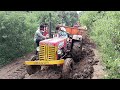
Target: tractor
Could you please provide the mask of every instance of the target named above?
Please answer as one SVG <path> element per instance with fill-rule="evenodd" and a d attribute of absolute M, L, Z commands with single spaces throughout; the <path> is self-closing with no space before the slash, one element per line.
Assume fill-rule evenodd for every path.
<path fill-rule="evenodd" d="M 72 27 L 64 26 L 64 29 L 65 27 L 67 34 L 68 32 L 68 38 L 62 37 L 55 37 L 43 40 L 44 41 L 40 41 L 40 44 L 38 48 L 36 49 L 39 51 L 38 55 L 33 57 L 31 60 L 25 61 L 25 65 L 27 66 L 26 68 L 27 72 L 29 75 L 33 74 L 37 71 L 41 69 L 42 66 L 46 66 L 50 67 L 55 66 L 57 68 L 62 67 L 62 75 L 64 78 L 68 78 L 68 77 L 70 73 L 73 68 L 74 63 L 79 61 L 81 56 L 82 48 L 82 35 L 79 30 L 80 29 Z"/>
<path fill-rule="evenodd" d="M 25 65 L 28 67 L 26 69 L 28 74 L 30 75 L 33 74 L 43 66 L 56 66 L 56 68 L 58 67 L 62 67 L 62 75 L 65 79 L 66 78 L 69 76 L 71 70 L 72 70 L 74 63 L 79 61 L 80 59 L 81 54 L 82 50 L 82 35 L 81 35 L 79 30 L 78 29 L 78 28 L 64 26 L 64 29 L 65 27 L 67 34 L 68 32 L 68 38 L 60 37 L 56 37 L 48 39 L 41 41 L 40 42 L 39 48 L 36 49 L 39 51 L 38 55 L 33 57 L 31 60 L 25 61 Z"/>

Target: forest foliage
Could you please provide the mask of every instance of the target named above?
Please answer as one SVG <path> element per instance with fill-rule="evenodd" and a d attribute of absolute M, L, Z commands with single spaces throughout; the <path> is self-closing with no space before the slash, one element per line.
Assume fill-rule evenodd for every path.
<path fill-rule="evenodd" d="M 120 12 L 118 11 L 85 11 L 81 13 L 79 20 L 80 21 L 82 25 L 86 25 L 88 28 L 91 39 L 93 39 L 97 45 L 100 52 L 102 56 L 102 60 L 104 65 L 105 65 L 105 69 L 106 69 L 108 73 L 107 77 L 104 78 L 120 78 Z"/>

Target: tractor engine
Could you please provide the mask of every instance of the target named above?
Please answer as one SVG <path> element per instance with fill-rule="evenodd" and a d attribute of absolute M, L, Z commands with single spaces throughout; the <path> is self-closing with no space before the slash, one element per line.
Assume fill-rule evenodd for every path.
<path fill-rule="evenodd" d="M 39 56 L 39 60 L 58 60 L 64 55 L 66 50 L 67 50 L 67 40 L 68 39 L 64 38 L 60 37 L 62 38 L 58 37 L 60 38 L 56 37 L 55 38 L 47 39 L 40 42 L 40 44 L 39 49 L 40 47 Z"/>

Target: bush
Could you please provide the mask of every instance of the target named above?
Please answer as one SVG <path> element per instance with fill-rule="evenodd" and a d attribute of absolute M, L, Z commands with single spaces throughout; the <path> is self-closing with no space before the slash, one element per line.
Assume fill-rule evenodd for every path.
<path fill-rule="evenodd" d="M 0 66 L 5 64 L 10 61 L 10 60 L 21 56 L 28 52 L 32 51 L 33 49 L 33 40 L 31 39 L 31 35 L 29 31 L 29 29 L 32 29 L 32 24 L 31 27 L 28 28 L 27 24 L 24 20 L 27 18 L 24 14 L 23 16 L 19 13 L 11 13 L 7 14 L 4 12 L 0 12 L 0 21 L 1 19 L 0 26 L 0 44 L 1 42 L 0 49 Z"/>
<path fill-rule="evenodd" d="M 44 11 L 39 12 L 35 11 L 28 13 L 30 12 L 20 11 L 1 11 L 0 14 L 0 66 L 2 66 L 8 63 L 12 60 L 16 58 L 20 57 L 27 53 L 31 52 L 35 49 L 34 46 L 33 36 L 39 25 L 42 21 L 45 16 L 45 23 L 46 21 L 49 25 L 49 15 L 50 11 L 42 12 Z M 52 16 L 52 30 L 58 22 L 57 20 L 59 20 L 56 13 L 52 11 L 51 10 Z"/>
<path fill-rule="evenodd" d="M 118 63 L 120 60 L 120 29 L 119 31 L 120 25 L 119 27 L 120 21 L 120 12 L 114 11 L 109 11 L 103 12 L 103 11 L 99 13 L 96 11 L 92 12 L 84 12 L 81 16 L 79 20 L 80 20 L 82 24 L 87 25 L 89 28 L 89 33 L 91 38 L 95 41 L 98 46 L 99 50 L 102 54 L 103 62 L 105 63 L 106 69 L 107 70 L 109 75 L 108 78 L 120 78 L 120 74 L 119 76 L 120 70 L 120 66 L 119 68 L 120 63 Z"/>

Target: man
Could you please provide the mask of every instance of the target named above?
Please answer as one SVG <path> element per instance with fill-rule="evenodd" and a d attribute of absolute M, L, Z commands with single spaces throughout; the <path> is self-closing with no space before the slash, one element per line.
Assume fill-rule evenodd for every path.
<path fill-rule="evenodd" d="M 46 22 L 44 25 L 44 31 L 43 35 L 45 36 L 49 36 L 48 28 L 48 24 Z"/>
<path fill-rule="evenodd" d="M 57 37 L 64 37 L 68 38 L 68 35 L 65 28 L 60 26 L 57 26 L 56 29 L 58 34 Z"/>
<path fill-rule="evenodd" d="M 64 27 L 60 27 L 60 29 L 58 33 L 59 37 L 64 37 L 68 38 L 68 35 L 65 28 Z"/>
<path fill-rule="evenodd" d="M 43 33 L 44 27 L 44 25 L 40 25 L 40 28 L 35 32 L 34 39 L 35 43 L 36 42 L 38 48 L 39 46 L 39 42 L 42 40 L 46 39 L 48 37 L 43 36 L 42 31 Z M 38 52 L 36 49 L 36 56 Z"/>

